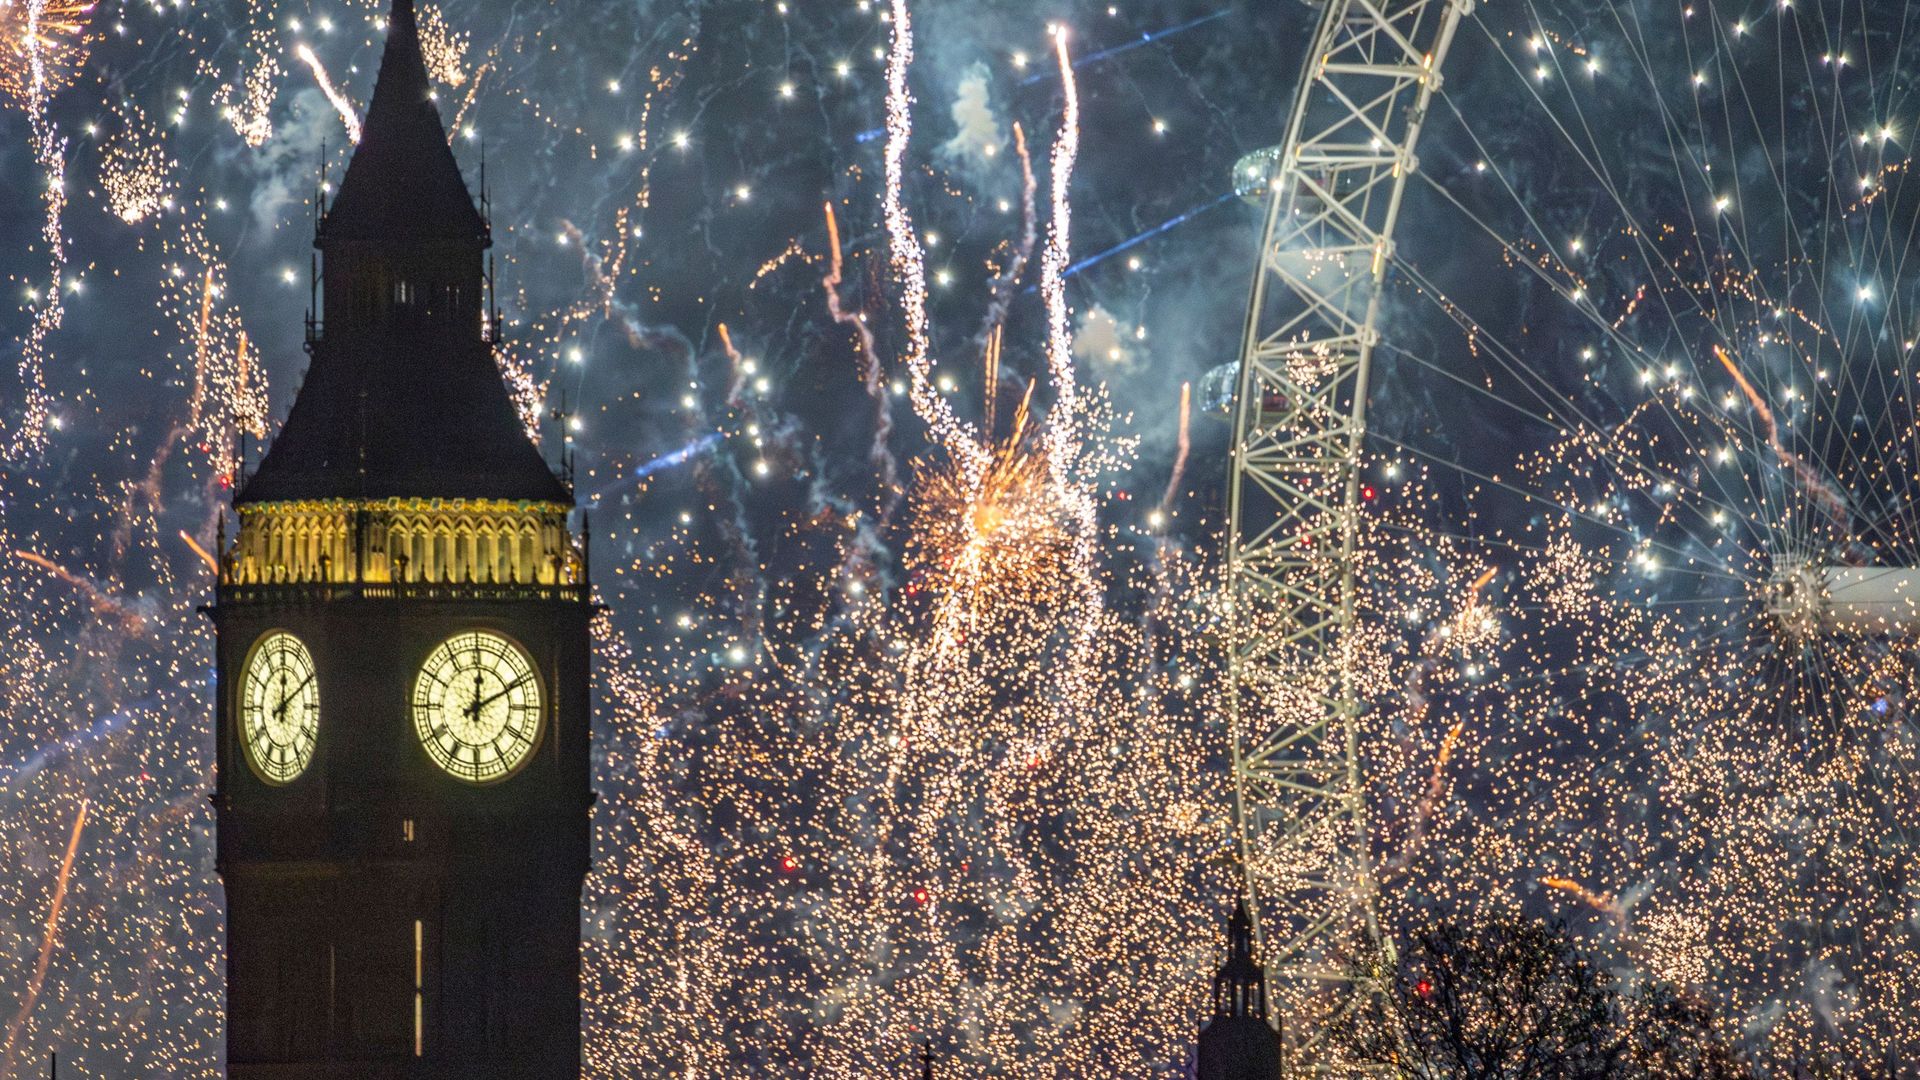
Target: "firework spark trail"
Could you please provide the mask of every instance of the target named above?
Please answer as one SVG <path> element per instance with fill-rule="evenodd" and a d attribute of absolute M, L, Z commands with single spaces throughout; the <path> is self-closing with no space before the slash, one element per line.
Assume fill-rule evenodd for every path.
<path fill-rule="evenodd" d="M 1178 488 L 1183 479 L 1190 449 L 1191 382 L 1183 382 L 1181 387 L 1176 454 L 1169 479 L 1155 513 L 1163 516 L 1169 513 L 1178 494 Z"/>
<path fill-rule="evenodd" d="M 1464 732 L 1464 721 L 1455 721 L 1444 736 L 1420 800 L 1415 809 L 1413 822 L 1401 852 L 1383 867 L 1383 875 L 1404 869 L 1424 844 L 1433 816 L 1445 794 L 1446 772 L 1457 751 Z"/>
<path fill-rule="evenodd" d="M 207 379 L 207 351 L 208 329 L 215 289 L 215 269 L 211 265 L 205 271 L 195 344 L 195 367 L 193 387 L 189 404 L 187 425 L 196 427 L 200 421 L 205 398 Z"/>
<path fill-rule="evenodd" d="M 892 402 L 875 339 L 863 312 L 848 311 L 839 290 L 844 280 L 844 254 L 836 216 L 831 201 L 823 203 L 829 250 L 829 267 L 821 282 L 829 313 L 835 323 L 854 330 L 863 387 L 873 404 L 874 427 L 866 455 L 880 489 L 877 510 L 870 515 L 855 507 L 850 500 L 829 491 L 824 481 L 830 471 L 817 463 L 811 471 L 816 480 L 809 486 L 810 511 L 816 515 L 829 511 L 853 523 L 853 535 L 840 545 L 840 556 L 835 571 L 837 581 L 861 582 L 890 560 L 881 534 L 892 521 L 905 494 L 891 440 L 894 429 Z M 841 591 L 835 604 L 841 616 L 859 607 L 866 588 L 862 583 L 854 592 Z M 805 650 L 809 670 L 819 662 L 824 651 L 817 647 Z M 789 253 L 804 256 L 804 252 L 790 246 Z M 808 447 L 808 454 L 817 457 L 817 447 Z M 816 645 L 824 644 L 828 635 L 822 635 Z"/>
<path fill-rule="evenodd" d="M 127 485 L 125 505 L 112 541 L 113 558 L 117 561 L 124 557 L 133 541 L 136 522 L 141 520 L 136 511 L 136 503 L 144 508 L 146 515 L 158 515 L 164 507 L 166 468 L 180 440 L 192 430 L 189 422 L 182 417 L 172 422 L 147 459 L 146 473 L 139 482 Z"/>
<path fill-rule="evenodd" d="M 877 470 L 883 494 L 878 520 L 884 526 L 896 512 L 902 492 L 897 461 L 890 444 L 894 426 L 891 403 L 880 358 L 876 350 L 874 336 L 862 313 L 846 311 L 839 291 L 843 278 L 843 254 L 837 220 L 831 201 L 824 204 L 830 251 L 829 269 L 822 282 L 830 315 L 837 324 L 851 327 L 857 336 L 864 389 L 874 404 L 875 426 L 867 457 Z"/>
<path fill-rule="evenodd" d="M 959 419 L 933 385 L 924 251 L 903 200 L 904 166 L 912 129 L 908 75 L 914 55 L 911 14 L 907 0 L 892 0 L 892 40 L 887 63 L 887 79 L 884 216 L 889 242 L 889 264 L 902 286 L 901 304 L 907 333 L 907 349 L 903 359 L 910 375 L 909 397 L 916 412 L 928 426 L 930 437 L 950 456 L 960 495 L 955 503 L 967 507 L 980 497 L 990 463 L 990 450 L 980 442 L 970 425 Z M 981 539 L 975 514 L 963 513 L 956 518 L 961 535 L 954 546 L 961 551 L 975 550 Z M 950 656 L 959 642 L 953 625 L 944 619 L 935 627 L 935 657 Z M 937 701 L 928 701 L 924 716 L 939 717 Z"/>
<path fill-rule="evenodd" d="M 1149 563 L 1152 575 L 1154 603 L 1158 606 L 1169 603 L 1175 583 L 1169 571 L 1169 553 L 1177 547 L 1174 531 L 1164 526 L 1172 512 L 1184 474 L 1190 450 L 1191 382 L 1182 382 L 1176 457 L 1161 499 L 1150 521 L 1159 530 Z M 1148 619 L 1143 628 L 1150 646 L 1156 640 L 1161 629 L 1156 620 Z"/>
<path fill-rule="evenodd" d="M 30 73 L 25 104 L 34 159 L 44 173 L 42 238 L 48 247 L 48 279 L 45 288 L 36 294 L 30 326 L 21 346 L 18 374 L 25 398 L 19 427 L 9 435 L 5 457 L 14 462 L 45 447 L 53 400 L 46 387 L 45 370 L 48 359 L 48 338 L 62 326 L 65 312 L 61 289 L 67 262 L 67 249 L 62 224 L 66 202 L 66 154 L 68 143 L 46 111 L 51 93 L 46 48 L 48 43 L 40 25 L 47 12 L 47 0 L 27 0 L 27 18 L 24 39 Z"/>
<path fill-rule="evenodd" d="M 96 5 L 92 0 L 3 0 L 0 4 L 0 66 L 0 93 L 25 102 L 37 94 L 45 101 L 72 83 L 87 55 L 85 32 Z"/>
<path fill-rule="evenodd" d="M 13 550 L 13 556 L 47 571 L 58 580 L 76 590 L 86 597 L 92 610 L 97 614 L 109 614 L 123 620 L 130 632 L 139 633 L 144 623 L 144 617 L 124 603 L 102 590 L 93 580 L 75 573 L 46 557 L 30 551 Z"/>
<path fill-rule="evenodd" d="M 1460 613 L 1430 630 L 1423 641 L 1420 658 L 1409 669 L 1404 694 L 1409 706 L 1408 730 L 1415 732 L 1422 730 L 1431 702 L 1431 695 L 1427 684 L 1439 667 L 1441 653 L 1456 628 L 1470 619 L 1483 618 L 1479 604 L 1480 593 L 1496 576 L 1498 567 L 1488 566 L 1468 587 Z M 1416 805 L 1401 850 L 1382 866 L 1382 875 L 1390 875 L 1405 871 L 1424 845 L 1431 823 L 1445 793 L 1446 770 L 1457 750 L 1464 731 L 1464 721 L 1455 721 L 1443 738 L 1420 799 Z"/>
<path fill-rule="evenodd" d="M 748 281 L 748 290 L 757 290 L 763 280 L 790 261 L 797 259 L 803 262 L 812 262 L 811 258 L 799 240 L 795 238 L 790 240 L 780 253 L 764 261 Z"/>
<path fill-rule="evenodd" d="M 463 64 L 471 35 L 453 31 L 439 5 L 425 4 L 418 12 L 418 33 L 424 60 L 430 76 L 435 80 L 451 88 L 458 88 L 468 79 Z"/>
<path fill-rule="evenodd" d="M 1762 421 L 1766 440 L 1778 460 L 1808 489 L 1813 492 L 1834 526 L 1844 531 L 1850 527 L 1851 515 L 1844 497 L 1816 470 L 1784 444 L 1773 412 L 1766 401 L 1741 371 L 1726 350 L 1716 343 L 1712 348 L 1716 358 L 1737 383 L 1753 409 Z"/>
<path fill-rule="evenodd" d="M 182 528 L 178 533 L 179 538 L 198 556 L 207 567 L 209 571 L 217 574 L 219 567 L 218 561 L 213 554 L 204 547 Z"/>
<path fill-rule="evenodd" d="M 356 109 L 351 101 L 335 84 L 316 55 L 307 44 L 301 43 L 296 48 L 296 56 L 310 68 L 319 88 L 340 115 L 350 142 L 357 145 L 362 135 L 362 125 Z"/>
<path fill-rule="evenodd" d="M 67 847 L 57 878 L 47 917 L 38 959 L 19 1010 L 9 1026 L 4 1051 L 0 1053 L 0 1076 L 12 1076 L 19 1035 L 35 1006 L 46 976 L 56 942 L 60 916 L 65 903 L 71 870 L 78 850 L 88 811 L 88 801 L 83 797 L 76 815 Z"/>
<path fill-rule="evenodd" d="M 1627 915 L 1625 908 L 1617 898 L 1593 891 L 1577 881 L 1565 877 L 1548 875 L 1541 878 L 1540 883 L 1545 887 L 1569 893 L 1606 916 L 1622 929 L 1626 927 Z"/>
<path fill-rule="evenodd" d="M 884 216 L 889 242 L 889 264 L 902 285 L 901 303 L 907 335 L 907 349 L 902 358 L 909 372 L 909 398 L 916 412 L 928 425 L 935 441 L 954 458 L 969 490 L 977 490 L 987 464 L 987 453 L 971 426 L 959 418 L 933 384 L 924 250 L 904 201 L 905 159 L 912 133 L 911 104 L 908 76 L 914 54 L 910 6 L 906 0 L 892 0 L 892 39 L 885 70 L 887 75 Z"/>
<path fill-rule="evenodd" d="M 230 121 L 235 131 L 250 148 L 262 147 L 273 134 L 271 108 L 282 71 L 277 61 L 262 49 L 261 55 L 246 73 L 240 95 L 242 104 L 230 108 Z"/>
<path fill-rule="evenodd" d="M 467 84 L 467 89 L 447 129 L 447 137 L 450 145 L 457 139 L 464 125 L 466 116 L 477 98 L 482 82 L 494 65 L 491 59 L 478 67 Z"/>
<path fill-rule="evenodd" d="M 1096 565 L 1099 547 L 1097 509 L 1092 482 L 1081 475 L 1086 466 L 1082 424 L 1083 407 L 1074 366 L 1072 333 L 1062 274 L 1069 259 L 1071 220 L 1070 186 L 1078 154 L 1080 130 L 1079 98 L 1063 24 L 1052 29 L 1064 95 L 1063 114 L 1051 158 L 1050 223 L 1041 261 L 1040 282 L 1048 323 L 1046 357 L 1054 396 L 1042 441 L 1054 497 L 1070 519 L 1071 551 L 1067 568 L 1073 579 L 1080 609 L 1064 616 L 1073 623 L 1072 642 L 1060 673 L 1062 692 L 1055 700 L 1051 732 L 1042 735 L 1043 741 L 1071 728 L 1076 719 L 1071 713 L 1086 702 L 1091 676 L 1092 647 L 1104 597 Z"/>
<path fill-rule="evenodd" d="M 112 110 L 119 122 L 118 130 L 101 145 L 99 176 L 108 209 L 124 222 L 134 224 L 157 216 L 170 202 L 168 190 L 169 169 L 159 132 L 149 124 L 143 111 L 131 102 L 123 101 L 115 104 Z"/>
<path fill-rule="evenodd" d="M 248 389 L 254 381 L 249 336 L 246 330 L 242 329 L 237 332 L 235 356 L 235 382 L 233 424 L 236 444 L 238 434 L 243 433 L 259 438 L 266 438 L 266 397 L 264 385 L 251 394 Z M 238 468 L 237 447 L 234 469 Z"/>
<path fill-rule="evenodd" d="M 1233 10 L 1229 8 L 1194 18 L 1178 24 L 1155 31 L 1142 31 L 1137 39 L 1086 54 L 1075 61 L 1073 67 L 1077 69 L 1111 58 L 1207 24 L 1228 15 Z M 1021 81 L 1021 86 L 1030 86 L 1048 77 L 1043 70 Z"/>
<path fill-rule="evenodd" d="M 983 432 L 989 440 L 993 439 L 997 431 L 997 404 L 1003 346 L 1004 325 L 997 325 L 989 332 L 983 357 Z"/>
<path fill-rule="evenodd" d="M 616 310 L 625 311 L 617 295 L 620 264 L 624 257 L 624 244 L 616 248 L 611 259 L 597 250 L 595 244 L 589 243 L 583 229 L 570 219 L 562 219 L 560 225 L 567 244 L 581 252 L 581 267 L 589 298 L 574 312 L 569 312 L 569 317 L 582 317 L 575 312 L 597 310 L 610 321 L 616 317 Z M 624 236 L 625 229 L 618 229 L 616 235 Z M 616 219 L 619 224 L 624 224 L 624 217 Z"/>
<path fill-rule="evenodd" d="M 989 305 L 976 338 L 976 346 L 981 347 L 1004 324 L 1019 282 L 1037 240 L 1037 185 L 1022 125 L 1015 121 L 1012 128 L 1022 179 L 1022 233 L 1011 260 L 989 286 Z M 998 387 L 989 385 L 989 394 Z"/>
<path fill-rule="evenodd" d="M 1048 330 L 1046 356 L 1056 398 L 1050 411 L 1046 441 L 1056 488 L 1061 499 L 1074 507 L 1089 538 L 1093 527 L 1092 506 L 1073 474 L 1079 458 L 1079 395 L 1072 351 L 1072 335 L 1062 276 L 1070 248 L 1071 209 L 1069 195 L 1071 179 L 1078 152 L 1079 128 L 1079 103 L 1063 26 L 1055 26 L 1053 34 L 1062 76 L 1064 97 L 1063 116 L 1051 158 L 1051 217 L 1041 265 L 1041 290 L 1046 309 Z"/>
<path fill-rule="evenodd" d="M 749 413 L 758 413 L 746 397 L 747 381 L 751 373 L 752 364 L 740 351 L 733 342 L 730 330 L 724 321 L 716 325 L 717 335 L 724 354 L 728 359 L 730 372 L 726 400 L 730 408 Z"/>
<path fill-rule="evenodd" d="M 165 503 L 164 479 L 170 458 L 182 446 L 206 455 L 215 467 L 203 476 L 208 508 L 203 532 L 211 529 L 221 485 L 230 485 L 236 473 L 242 436 L 265 437 L 267 392 L 262 371 L 255 371 L 249 337 L 237 310 L 226 306 L 225 269 L 221 254 L 199 218 L 185 217 L 177 241 L 184 253 L 205 268 L 190 277 L 182 263 L 174 263 L 161 280 L 170 300 L 163 306 L 172 316 L 191 367 L 190 391 L 184 412 L 173 419 L 151 453 L 145 478 L 129 488 L 129 502 L 112 533 L 114 552 L 124 552 L 133 539 L 134 517 L 130 510 L 136 495 L 149 512 L 158 513 Z"/>
<path fill-rule="evenodd" d="M 247 7 L 246 27 L 239 65 L 243 71 L 239 79 L 222 82 L 213 94 L 213 99 L 232 129 L 250 149 L 258 149 L 272 137 L 274 130 L 271 112 L 284 73 L 279 60 L 281 50 L 275 13 L 269 4 L 249 3 Z"/>
<path fill-rule="evenodd" d="M 738 597 L 742 634 L 759 647 L 766 645 L 765 625 L 770 584 L 747 510 L 746 485 L 736 458 L 730 455 L 723 457 L 727 479 L 725 497 L 734 512 L 730 521 L 723 519 L 722 534 L 729 537 L 735 556 L 733 582 Z M 756 364 L 736 347 L 726 323 L 717 323 L 717 335 L 729 363 L 730 375 L 726 398 L 727 406 L 747 420 L 747 430 L 761 432 L 755 439 L 791 453 L 792 426 L 771 415 L 760 399 L 747 395 L 749 377 L 757 370 Z M 814 514 L 828 508 L 845 509 L 817 483 L 808 489 Z M 711 483 L 715 481 L 712 457 L 701 457 L 696 465 L 696 474 Z M 764 455 L 755 463 L 755 470 L 763 475 L 770 468 Z M 856 553 L 850 548 L 847 557 L 850 562 Z"/>

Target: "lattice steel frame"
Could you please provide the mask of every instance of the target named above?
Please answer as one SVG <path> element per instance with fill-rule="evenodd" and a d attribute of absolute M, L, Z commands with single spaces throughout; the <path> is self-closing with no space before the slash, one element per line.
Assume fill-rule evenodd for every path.
<path fill-rule="evenodd" d="M 1279 1003 L 1295 1002 L 1345 982 L 1339 955 L 1367 939 L 1381 946 L 1357 729 L 1358 709 L 1350 631 L 1354 617 L 1356 520 L 1360 499 L 1360 463 L 1379 293 L 1407 180 L 1416 167 L 1415 145 L 1453 35 L 1472 0 L 1327 0 L 1297 93 L 1270 195 L 1243 341 L 1230 459 L 1227 635 L 1236 832 L 1258 939 Z M 1296 1028 L 1296 1041 L 1312 1043 L 1320 1032 Z"/>

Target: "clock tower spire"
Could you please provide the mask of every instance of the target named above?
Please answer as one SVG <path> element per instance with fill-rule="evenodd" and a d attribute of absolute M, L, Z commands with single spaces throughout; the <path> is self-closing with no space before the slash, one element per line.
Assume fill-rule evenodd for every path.
<path fill-rule="evenodd" d="M 283 426 L 235 499 L 239 535 L 221 551 L 215 604 L 217 857 L 227 905 L 227 1066 L 233 1080 L 498 1077 L 558 1080 L 580 1076 L 580 893 L 590 856 L 590 613 L 584 546 L 571 528 L 572 492 L 544 462 L 506 388 L 494 355 L 496 332 L 481 308 L 490 227 L 474 205 L 434 105 L 411 0 L 394 0 L 381 70 L 349 168 L 316 233 L 324 298 L 309 331 L 310 367 Z"/>

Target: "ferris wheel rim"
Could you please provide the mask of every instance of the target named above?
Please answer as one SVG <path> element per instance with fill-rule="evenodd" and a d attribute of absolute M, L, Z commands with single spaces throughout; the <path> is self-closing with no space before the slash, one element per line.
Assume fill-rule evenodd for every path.
<path fill-rule="evenodd" d="M 1273 973 L 1276 950 L 1282 971 L 1333 926 L 1330 919 L 1311 920 L 1301 936 L 1275 946 L 1268 934 L 1270 888 L 1263 882 L 1258 849 L 1280 798 L 1263 797 L 1255 778 L 1285 750 L 1250 738 L 1245 695 L 1267 650 L 1306 647 L 1329 667 L 1331 686 L 1315 697 L 1312 740 L 1334 735 L 1337 765 L 1323 787 L 1309 791 L 1310 780 L 1275 788 L 1304 803 L 1328 795 L 1353 863 L 1348 889 L 1369 944 L 1390 949 L 1376 918 L 1347 629 L 1353 617 L 1355 520 L 1360 504 L 1359 463 L 1381 282 L 1407 181 L 1417 164 L 1412 154 L 1453 33 L 1471 0 L 1419 0 L 1393 8 L 1376 0 L 1327 0 L 1296 86 L 1286 138 L 1269 179 L 1264 226 L 1250 293 L 1235 386 L 1228 500 L 1228 726 L 1232 760 L 1235 844 L 1258 947 Z M 1268 576 L 1285 572 L 1287 540 L 1274 544 L 1276 524 L 1249 532 L 1248 495 L 1290 491 L 1299 505 L 1280 505 L 1279 522 L 1300 524 L 1301 547 L 1322 536 L 1338 545 L 1333 568 L 1319 570 L 1334 597 L 1285 596 Z M 1366 264 L 1372 280 L 1355 313 L 1342 308 L 1355 300 L 1345 283 L 1338 298 L 1315 294 L 1314 269 L 1288 272 L 1279 257 L 1288 240 L 1307 237 L 1322 241 L 1290 250 Z M 1272 362 L 1319 347 L 1345 351 L 1323 386 L 1301 386 Z M 1260 600 L 1294 605 L 1307 619 L 1288 618 L 1279 641 L 1241 635 Z M 1276 283 L 1307 310 L 1269 333 L 1266 316 Z M 1373 97 L 1342 92 L 1342 80 L 1385 82 Z M 1303 393 L 1277 395 L 1282 418 L 1266 422 L 1270 393 L 1280 386 Z M 1327 95 L 1350 109 L 1320 121 Z M 1304 473 L 1324 477 L 1320 496 Z M 1343 141 L 1334 137 L 1351 129 L 1362 139 Z M 1372 201 L 1379 186 L 1387 189 L 1383 204 Z M 1280 454 L 1267 454 L 1280 443 L 1294 444 Z M 1314 555 L 1292 557 L 1302 566 Z"/>

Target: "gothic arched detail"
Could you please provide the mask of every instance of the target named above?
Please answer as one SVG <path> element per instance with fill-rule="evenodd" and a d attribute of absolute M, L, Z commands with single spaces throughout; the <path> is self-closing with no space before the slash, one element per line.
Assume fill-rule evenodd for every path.
<path fill-rule="evenodd" d="M 239 537 L 221 556 L 222 585 L 577 586 L 586 581 L 583 555 L 568 524 L 569 508 L 561 504 L 469 499 L 368 499 L 310 500 L 241 504 Z"/>

